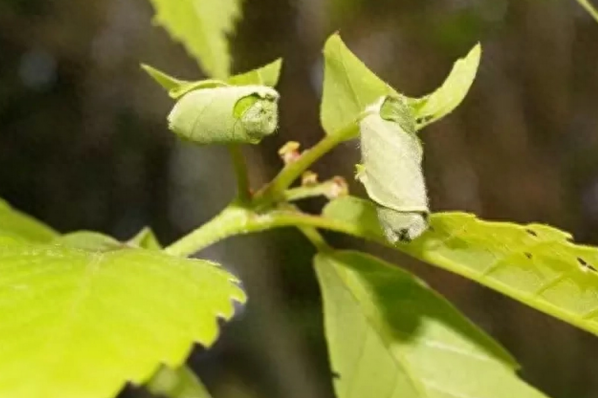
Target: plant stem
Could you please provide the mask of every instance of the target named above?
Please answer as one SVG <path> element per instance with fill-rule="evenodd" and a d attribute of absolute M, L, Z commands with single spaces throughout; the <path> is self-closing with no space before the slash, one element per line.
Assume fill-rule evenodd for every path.
<path fill-rule="evenodd" d="M 319 216 L 311 215 L 291 210 L 275 210 L 264 214 L 260 214 L 246 208 L 232 204 L 225 208 L 222 212 L 202 226 L 169 246 L 164 251 L 170 255 L 187 256 L 195 253 L 219 241 L 232 236 L 259 232 L 275 228 L 290 227 L 307 227 L 320 228 L 356 236 L 361 236 L 365 233 L 356 225 Z"/>
<path fill-rule="evenodd" d="M 228 145 L 229 153 L 230 153 L 237 182 L 237 196 L 240 203 L 247 204 L 250 202 L 251 198 L 250 186 L 249 181 L 246 162 L 239 145 Z"/>
<path fill-rule="evenodd" d="M 577 0 L 580 5 L 598 22 L 598 9 L 591 4 L 589 0 Z"/>
<path fill-rule="evenodd" d="M 255 199 L 256 206 L 266 206 L 284 198 L 284 191 L 306 170 L 316 161 L 339 144 L 355 136 L 357 129 L 356 123 L 351 125 L 331 135 L 327 135 L 314 146 L 303 152 L 299 158 L 293 162 L 286 165 L 272 181 L 256 194 Z"/>
<path fill-rule="evenodd" d="M 252 197 L 249 187 L 246 164 L 238 146 L 230 145 L 229 149 L 232 157 L 238 185 L 238 200 L 232 203 L 210 221 L 180 239 L 164 249 L 168 254 L 180 256 L 187 256 L 197 252 L 214 243 L 231 236 L 252 233 L 280 227 L 310 227 L 327 229 L 347 234 L 360 236 L 362 231 L 357 226 L 318 216 L 309 215 L 293 210 L 276 210 L 265 213 L 259 213 L 250 209 L 263 209 L 280 201 L 285 202 L 285 190 L 308 168 L 317 160 L 342 142 L 352 138 L 357 134 L 358 129 L 356 123 L 352 124 L 331 135 L 327 135 L 313 147 L 303 152 L 297 160 L 286 165 L 272 181 Z M 299 192 L 302 196 L 306 192 Z"/>
<path fill-rule="evenodd" d="M 333 251 L 333 248 L 330 246 L 328 244 L 324 238 L 317 229 L 310 227 L 299 227 L 299 229 L 314 246 L 320 253 L 328 253 Z"/>

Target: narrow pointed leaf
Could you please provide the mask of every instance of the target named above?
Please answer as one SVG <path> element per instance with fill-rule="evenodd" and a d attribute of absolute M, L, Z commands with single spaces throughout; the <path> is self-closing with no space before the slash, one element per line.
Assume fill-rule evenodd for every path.
<path fill-rule="evenodd" d="M 194 90 L 220 87 L 224 87 L 228 85 L 238 86 L 257 85 L 272 87 L 276 86 L 278 82 L 282 65 L 282 59 L 277 59 L 271 63 L 247 72 L 230 77 L 225 81 L 210 79 L 195 81 L 182 80 L 171 76 L 155 68 L 148 65 L 142 65 L 142 69 L 146 71 L 160 86 L 166 90 L 171 98 L 178 99 L 184 95 Z"/>
<path fill-rule="evenodd" d="M 506 222 L 491 222 L 478 219 L 472 214 L 457 212 L 433 213 L 430 218 L 430 229 L 419 238 L 408 244 L 398 244 L 392 247 L 432 264 L 461 275 L 494 289 L 523 303 L 592 333 L 598 335 L 598 248 L 575 244 L 570 241 L 571 235 L 552 227 L 541 224 L 520 225 Z M 331 202 L 324 210 L 324 215 L 332 219 L 359 226 L 360 236 L 388 245 L 377 221 L 375 207 L 371 202 L 353 197 L 344 197 Z"/>
<path fill-rule="evenodd" d="M 422 98 L 410 101 L 417 121 L 418 130 L 438 120 L 453 111 L 464 99 L 474 81 L 479 64 L 481 55 L 481 45 L 475 45 L 465 58 L 459 60 L 455 63 L 451 72 L 442 85 L 434 92 Z"/>
<path fill-rule="evenodd" d="M 151 228 L 147 227 L 142 229 L 138 234 L 128 241 L 128 244 L 146 249 L 155 250 L 161 250 L 162 246 L 154 233 Z"/>
<path fill-rule="evenodd" d="M 10 235 L 32 241 L 39 242 L 46 242 L 50 241 L 56 237 L 58 233 L 48 226 L 33 218 L 32 217 L 13 208 L 6 202 L 0 199 L 0 234 Z"/>
<path fill-rule="evenodd" d="M 234 32 L 234 27 L 241 14 L 240 5 L 240 0 L 221 0 L 217 1 L 195 0 L 150 0 L 155 10 L 155 22 L 166 29 L 174 40 L 180 41 L 191 55 L 199 62 L 203 69 L 209 76 L 221 79 L 228 78 L 230 69 L 231 59 L 228 41 L 228 36 Z"/>
<path fill-rule="evenodd" d="M 580 5 L 582 7 L 589 13 L 596 22 L 598 22 L 598 9 L 594 6 L 592 4 L 589 0 L 577 0 L 577 1 Z"/>
<path fill-rule="evenodd" d="M 324 47 L 324 84 L 321 111 L 321 122 L 326 134 L 334 134 L 338 133 L 357 121 L 368 106 L 374 103 L 381 97 L 392 94 L 401 95 L 377 76 L 350 51 L 343 42 L 338 34 L 330 36 Z M 417 129 L 420 129 L 446 115 L 459 105 L 467 93 L 475 77 L 481 54 L 481 48 L 478 44 L 472 49 L 467 57 L 456 62 L 451 73 L 442 86 L 432 94 L 418 99 L 405 97 L 407 101 L 414 110 L 414 116 L 418 122 Z"/>
<path fill-rule="evenodd" d="M 514 370 L 517 366 L 511 356 L 489 337 L 465 318 L 449 303 L 409 273 L 364 253 L 346 251 L 316 256 L 315 265 L 324 300 L 325 326 L 337 398 L 370 397 L 399 398 L 438 398 L 461 397 L 506 398 L 540 398 L 545 396 L 519 379 Z"/>
<path fill-rule="evenodd" d="M 275 87 L 278 83 L 282 66 L 282 59 L 280 58 L 264 66 L 230 77 L 227 81 L 229 84 L 237 86 L 248 85 L 260 85 L 264 86 Z"/>
<path fill-rule="evenodd" d="M 146 64 L 142 64 L 141 67 L 149 76 L 163 88 L 167 91 L 170 91 L 177 88 L 190 83 L 190 82 L 178 79 L 171 76 L 151 66 Z"/>
<path fill-rule="evenodd" d="M 100 245 L 92 250 L 94 239 L 75 240 L 76 247 L 68 246 L 66 241 L 43 244 L 29 243 L 0 234 L 0 396 L 14 398 L 112 398 L 127 381 L 139 384 L 151 377 L 162 363 L 175 368 L 183 363 L 195 342 L 209 347 L 219 335 L 217 318 L 229 319 L 234 313 L 233 300 L 242 301 L 246 298 L 233 276 L 217 265 L 206 261 L 173 257 L 158 251 Z M 77 239 L 92 236 L 79 233 Z"/>
<path fill-rule="evenodd" d="M 323 94 L 321 109 L 321 122 L 326 134 L 335 134 L 355 122 L 365 108 L 375 102 L 381 97 L 392 93 L 396 94 L 395 90 L 379 78 L 364 65 L 346 46 L 338 34 L 334 34 L 327 41 L 324 48 L 324 60 L 325 64 Z"/>

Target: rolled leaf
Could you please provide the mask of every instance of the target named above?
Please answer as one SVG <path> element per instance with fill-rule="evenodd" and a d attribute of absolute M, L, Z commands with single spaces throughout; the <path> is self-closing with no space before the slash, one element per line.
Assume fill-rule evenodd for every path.
<path fill-rule="evenodd" d="M 278 103 L 279 93 L 270 87 L 255 85 L 235 86 L 201 89 L 192 91 L 183 96 L 176 104 L 168 117 L 170 129 L 181 137 L 199 144 L 219 144 L 258 143 L 265 137 L 275 132 L 278 122 Z"/>
<path fill-rule="evenodd" d="M 392 242 L 414 240 L 428 228 L 427 216 L 429 212 L 427 194 L 421 165 L 423 153 L 422 145 L 416 134 L 415 118 L 402 96 L 383 96 L 374 104 L 367 108 L 365 117 L 360 122 L 361 147 L 363 163 L 357 177 L 364 185 L 369 196 L 378 206 L 378 217 L 387 238 Z"/>

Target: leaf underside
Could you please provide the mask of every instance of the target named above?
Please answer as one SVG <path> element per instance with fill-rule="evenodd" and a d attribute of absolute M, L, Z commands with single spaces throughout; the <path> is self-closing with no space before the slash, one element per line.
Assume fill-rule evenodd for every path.
<path fill-rule="evenodd" d="M 377 397 L 382 398 L 443 398 L 466 397 L 502 398 L 539 398 L 545 396 L 520 380 L 515 374 L 516 365 L 510 355 L 465 318 L 445 300 L 407 272 L 366 254 L 348 251 L 317 255 L 315 262 L 316 270 L 323 294 L 326 332 L 337 398 Z"/>
<path fill-rule="evenodd" d="M 459 274 L 489 287 L 539 310 L 598 335 L 598 248 L 574 244 L 569 234 L 546 225 L 539 224 L 521 225 L 505 222 L 491 222 L 480 220 L 471 214 L 458 212 L 433 213 L 430 218 L 430 229 L 419 238 L 409 243 L 397 244 L 394 248 L 429 263 Z M 384 238 L 377 219 L 375 205 L 368 201 L 353 197 L 344 197 L 331 202 L 324 210 L 324 215 L 337 221 L 359 225 L 361 237 L 390 245 Z"/>
<path fill-rule="evenodd" d="M 219 335 L 218 318 L 230 319 L 234 312 L 234 301 L 245 302 L 245 296 L 234 277 L 216 264 L 207 261 L 174 257 L 157 250 L 154 243 L 151 250 L 138 248 L 135 242 L 122 243 L 96 233 L 79 232 L 55 238 L 49 243 L 40 243 L 28 239 L 31 231 L 21 234 L 24 226 L 13 224 L 14 228 L 10 234 L 0 233 L 0 397 L 15 398 L 108 398 L 116 395 L 126 382 L 142 383 L 154 374 L 161 364 L 176 368 L 184 362 L 195 342 L 209 347 Z M 36 228 L 46 229 L 39 223 Z"/>

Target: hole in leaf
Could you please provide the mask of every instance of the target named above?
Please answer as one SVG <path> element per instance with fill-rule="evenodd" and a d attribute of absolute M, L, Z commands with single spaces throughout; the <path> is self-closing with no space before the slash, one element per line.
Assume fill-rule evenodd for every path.
<path fill-rule="evenodd" d="M 527 252 L 524 253 L 524 254 L 528 259 L 532 259 L 532 257 L 533 257 L 531 253 Z"/>
<path fill-rule="evenodd" d="M 534 231 L 533 230 L 528 228 L 527 230 L 526 228 L 526 232 L 530 235 L 536 237 L 539 235 Z"/>
<path fill-rule="evenodd" d="M 596 272 L 598 271 L 594 266 L 590 264 L 582 258 L 578 256 L 577 260 L 581 267 L 583 272 L 591 271 Z"/>

